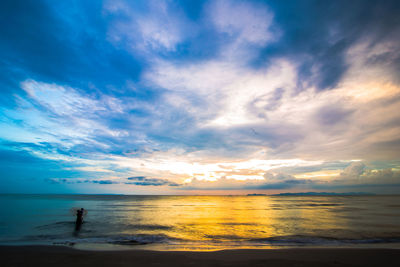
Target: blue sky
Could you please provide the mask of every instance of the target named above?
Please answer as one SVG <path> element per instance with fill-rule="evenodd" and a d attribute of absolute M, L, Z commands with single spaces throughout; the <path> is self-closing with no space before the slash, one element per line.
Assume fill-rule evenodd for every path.
<path fill-rule="evenodd" d="M 400 179 L 400 5 L 397 1 L 93 1 L 2 1 L 0 5 L 0 174 L 0 191 L 4 193 L 113 193 L 136 194 L 233 194 L 313 191 L 399 193 Z"/>

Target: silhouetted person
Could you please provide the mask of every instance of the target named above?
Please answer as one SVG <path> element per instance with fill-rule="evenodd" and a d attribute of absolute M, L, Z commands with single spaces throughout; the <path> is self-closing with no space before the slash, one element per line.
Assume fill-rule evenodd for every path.
<path fill-rule="evenodd" d="M 80 210 L 77 210 L 77 215 L 76 213 L 77 217 L 76 222 L 76 226 L 75 230 L 79 231 L 83 222 L 83 218 L 84 210 L 82 207 Z"/>

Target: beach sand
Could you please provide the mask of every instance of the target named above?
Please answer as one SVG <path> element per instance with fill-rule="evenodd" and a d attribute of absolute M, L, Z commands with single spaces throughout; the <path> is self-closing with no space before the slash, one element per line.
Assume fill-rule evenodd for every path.
<path fill-rule="evenodd" d="M 132 250 L 120 251 L 92 251 L 78 250 L 66 247 L 48 246 L 0 246 L 1 262 L 1 266 L 119 266 L 144 266 L 148 267 L 153 266 L 399 266 L 398 261 L 400 254 L 400 250 L 392 249 L 281 249 L 239 250 L 228 250 L 209 252 L 173 252 Z"/>

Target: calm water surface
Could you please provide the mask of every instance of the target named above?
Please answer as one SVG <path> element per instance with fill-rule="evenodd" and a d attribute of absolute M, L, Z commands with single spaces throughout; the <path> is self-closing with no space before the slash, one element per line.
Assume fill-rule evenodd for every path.
<path fill-rule="evenodd" d="M 241 248 L 280 248 L 305 246 L 332 247 L 379 247 L 400 248 L 400 196 L 138 196 L 92 195 L 0 195 L 0 244 L 42 244 L 65 245 L 81 248 L 98 249 L 125 248 L 130 249 L 183 250 L 207 250 Z M 83 207 L 89 211 L 80 231 L 74 231 L 74 217 L 69 210 L 74 207 Z"/>

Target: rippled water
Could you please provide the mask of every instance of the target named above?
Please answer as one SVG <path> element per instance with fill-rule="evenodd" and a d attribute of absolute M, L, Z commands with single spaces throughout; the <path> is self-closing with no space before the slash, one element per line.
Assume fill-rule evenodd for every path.
<path fill-rule="evenodd" d="M 0 195 L 0 244 L 44 244 L 67 245 L 85 248 L 115 248 L 173 250 L 206 250 L 236 248 L 271 248 L 309 246 L 351 247 L 372 246 L 400 248 L 400 196 L 130 196 L 108 195 Z M 88 214 L 80 231 L 74 231 L 74 219 L 69 210 L 74 207 L 83 207 L 88 210 Z"/>

